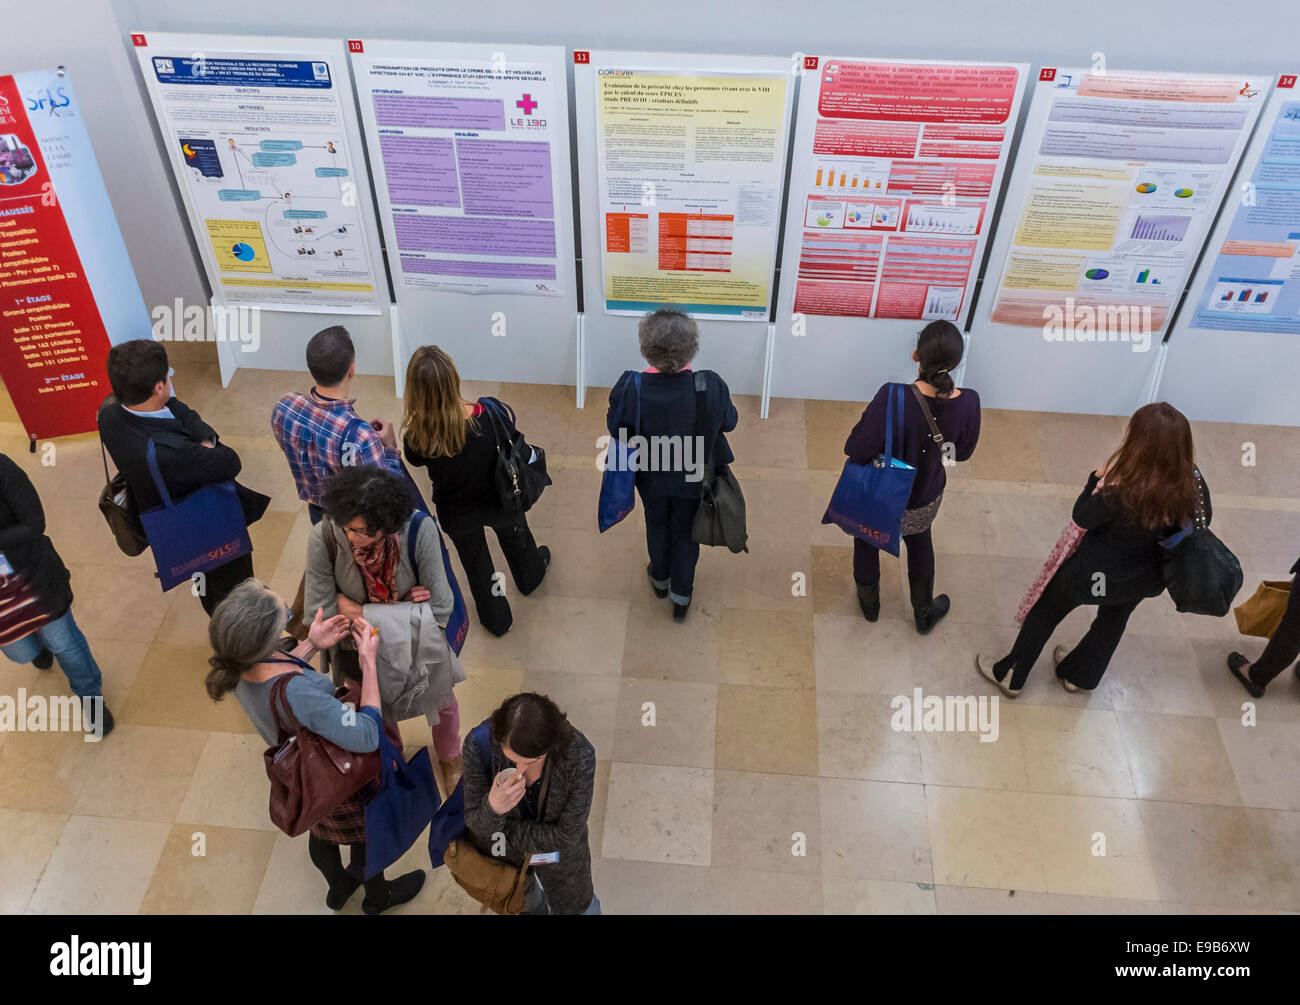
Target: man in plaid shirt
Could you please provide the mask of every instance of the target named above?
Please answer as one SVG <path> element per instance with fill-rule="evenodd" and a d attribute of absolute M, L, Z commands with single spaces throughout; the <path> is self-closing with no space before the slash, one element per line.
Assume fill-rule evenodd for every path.
<path fill-rule="evenodd" d="M 368 423 L 357 416 L 350 390 L 355 373 L 355 350 L 349 334 L 343 326 L 332 326 L 315 334 L 307 345 L 306 361 L 315 385 L 307 395 L 293 392 L 283 396 L 273 410 L 271 421 L 274 435 L 286 455 L 301 498 L 307 502 L 313 525 L 322 519 L 321 501 L 328 478 L 343 466 L 381 466 L 399 475 L 404 474 L 396 441 L 396 431 L 392 423 L 377 419 Z"/>

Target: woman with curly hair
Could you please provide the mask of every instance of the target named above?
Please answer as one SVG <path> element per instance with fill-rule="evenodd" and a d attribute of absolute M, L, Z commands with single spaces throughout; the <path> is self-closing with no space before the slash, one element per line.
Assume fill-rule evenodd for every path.
<path fill-rule="evenodd" d="M 427 604 L 439 628 L 444 630 L 455 603 L 444 567 L 438 526 L 432 514 L 422 519 L 417 530 L 413 549 L 408 543 L 413 511 L 410 490 L 404 479 L 380 467 L 360 466 L 343 468 L 328 481 L 323 498 L 324 519 L 310 532 L 304 590 L 305 610 L 322 609 L 327 618 L 339 613 L 353 623 L 363 617 L 365 604 Z M 436 681 L 434 694 L 445 693 L 449 701 L 428 715 L 432 730 L 434 749 L 440 761 L 448 793 L 461 775 L 459 711 L 450 687 L 458 678 Z M 337 673 L 356 680 L 357 657 L 346 641 L 331 653 Z M 410 563 L 412 550 L 417 563 Z"/>

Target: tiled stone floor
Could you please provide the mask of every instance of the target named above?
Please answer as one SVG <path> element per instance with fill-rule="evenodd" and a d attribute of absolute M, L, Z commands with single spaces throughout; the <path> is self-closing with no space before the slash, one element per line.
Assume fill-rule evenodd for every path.
<path fill-rule="evenodd" d="M 1018 702 L 1001 701 L 999 740 L 984 744 L 972 733 L 908 733 L 889 728 L 893 695 L 988 695 L 971 662 L 976 651 L 1006 650 L 1018 601 L 1052 545 L 1089 470 L 1104 461 L 1123 429 L 1121 418 L 986 411 L 982 441 L 971 463 L 955 469 L 936 528 L 939 588 L 952 595 L 952 615 L 928 638 L 911 629 L 901 563 L 885 558 L 884 612 L 875 626 L 859 618 L 852 589 L 849 537 L 819 522 L 861 403 L 776 400 L 765 423 L 754 398 L 739 398 L 740 424 L 732 439 L 749 507 L 750 555 L 705 550 L 689 621 L 679 627 L 647 588 L 639 515 L 602 536 L 596 532 L 596 439 L 604 430 L 604 392 L 593 388 L 582 411 L 567 387 L 469 384 L 472 394 L 498 393 L 515 407 L 527 436 L 547 447 L 554 481 L 530 519 L 556 559 L 535 596 L 517 600 L 515 630 L 498 641 L 475 626 L 463 655 L 469 679 L 457 690 L 467 730 L 514 691 L 549 692 L 596 745 L 599 761 L 591 830 L 596 886 L 606 912 L 1300 912 L 1300 685 L 1288 671 L 1243 725 L 1244 693 L 1223 668 L 1228 649 L 1259 650 L 1224 621 L 1178 615 L 1165 597 L 1142 604 L 1102 686 L 1091 696 L 1064 694 L 1043 661 Z M 99 747 L 65 734 L 0 734 L 0 912 L 324 913 L 324 887 L 300 839 L 288 840 L 268 822 L 261 742 L 233 700 L 215 706 L 203 694 L 207 619 L 187 591 L 160 594 L 147 560 L 121 557 L 94 507 L 103 476 L 93 435 L 58 441 L 53 467 L 30 453 L 8 400 L 0 409 L 0 446 L 29 471 L 45 502 L 49 533 L 73 572 L 76 614 L 102 666 L 118 730 Z M 270 511 L 253 529 L 257 574 L 290 596 L 302 566 L 309 524 L 268 426 L 269 408 L 284 390 L 306 387 L 306 375 L 242 370 L 226 391 L 203 347 L 176 347 L 176 388 L 243 456 L 243 481 L 274 496 Z M 1197 424 L 1198 459 L 1215 493 L 1215 528 L 1242 559 L 1248 592 L 1261 578 L 1282 578 L 1300 550 L 1300 474 L 1294 429 Z M 475 913 L 475 906 L 440 869 L 404 913 Z M 0 661 L 0 694 L 63 692 L 62 675 Z M 362 415 L 399 418 L 390 379 L 358 380 Z M 1058 637 L 1072 642 L 1086 620 L 1076 611 Z M 1257 466 L 1242 466 L 1244 442 L 1256 444 Z M 656 726 L 642 726 L 643 703 L 654 702 Z M 400 865 L 428 864 L 421 844 Z M 426 739 L 413 722 L 403 730 L 411 744 Z"/>

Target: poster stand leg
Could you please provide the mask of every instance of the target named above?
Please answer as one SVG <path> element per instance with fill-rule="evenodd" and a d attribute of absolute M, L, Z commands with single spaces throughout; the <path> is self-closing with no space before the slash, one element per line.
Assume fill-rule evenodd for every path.
<path fill-rule="evenodd" d="M 241 350 L 236 344 L 239 334 L 229 330 L 231 316 L 233 312 L 225 307 L 224 303 L 218 298 L 214 297 L 210 302 L 210 314 L 211 328 L 216 339 L 219 370 L 223 389 L 228 388 L 238 367 L 238 354 Z"/>
<path fill-rule="evenodd" d="M 393 357 L 395 396 L 399 400 L 404 397 L 404 385 L 406 365 L 407 360 L 403 358 L 402 341 L 398 305 L 394 303 L 389 306 L 389 315 Z"/>
<path fill-rule="evenodd" d="M 969 358 L 971 342 L 971 337 L 969 332 L 963 332 L 962 335 L 964 345 L 963 350 L 962 361 L 958 368 L 957 373 L 952 375 L 956 386 L 962 386 L 967 365 Z"/>
<path fill-rule="evenodd" d="M 585 409 L 585 399 L 587 387 L 585 348 L 585 316 L 582 312 L 575 315 L 576 355 L 575 371 L 576 389 L 576 407 Z"/>
<path fill-rule="evenodd" d="M 1167 358 L 1168 342 L 1161 342 L 1150 374 L 1147 381 L 1143 386 L 1142 394 L 1137 407 L 1157 401 Z"/>
<path fill-rule="evenodd" d="M 760 417 L 764 419 L 768 419 L 771 392 L 772 376 L 776 331 L 776 325 L 769 323 L 767 327 L 767 334 L 765 346 L 764 371 L 762 383 Z"/>

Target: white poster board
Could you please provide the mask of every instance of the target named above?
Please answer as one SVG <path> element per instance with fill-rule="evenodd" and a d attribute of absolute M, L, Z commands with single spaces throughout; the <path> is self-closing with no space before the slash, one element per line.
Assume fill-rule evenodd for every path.
<path fill-rule="evenodd" d="M 217 340 L 223 383 L 239 368 L 303 370 L 305 345 L 314 332 L 334 324 L 346 324 L 356 345 L 360 373 L 391 373 L 390 301 L 344 45 L 338 40 L 301 38 L 140 32 L 131 35 L 159 131 L 217 307 L 260 309 L 260 338 L 254 343 Z"/>
<path fill-rule="evenodd" d="M 583 258 L 585 384 L 610 387 L 625 369 L 644 367 L 635 335 L 640 318 L 661 306 L 677 306 L 697 317 L 702 344 L 695 367 L 717 369 L 735 393 L 761 394 L 793 88 L 790 60 L 784 58 L 587 50 L 573 52 Z"/>
<path fill-rule="evenodd" d="M 400 395 L 406 361 L 417 346 L 434 342 L 449 351 L 466 379 L 572 384 L 577 381 L 575 350 L 576 283 L 564 48 L 554 46 L 409 42 L 364 39 L 348 41 L 400 317 L 395 362 Z"/>
<path fill-rule="evenodd" d="M 1263 112 L 1237 177 L 1172 331 L 1158 394 L 1194 420 L 1300 425 L 1300 408 L 1293 393 L 1267 390 L 1292 386 L 1300 376 L 1300 92 L 1296 74 L 1282 74 Z"/>
<path fill-rule="evenodd" d="M 931 320 L 948 320 L 962 328 L 969 311 L 976 275 L 984 253 L 1025 87 L 1028 64 L 804 56 L 785 236 L 771 384 L 776 396 L 861 400 L 886 380 L 912 380 L 916 370 L 910 358 L 918 331 Z"/>
<path fill-rule="evenodd" d="M 1144 402 L 1159 359 L 1161 340 L 1248 139 L 1271 79 L 1254 76 L 1097 71 L 1044 67 L 1040 71 L 978 307 L 964 383 L 977 389 L 988 407 L 1126 415 Z"/>

